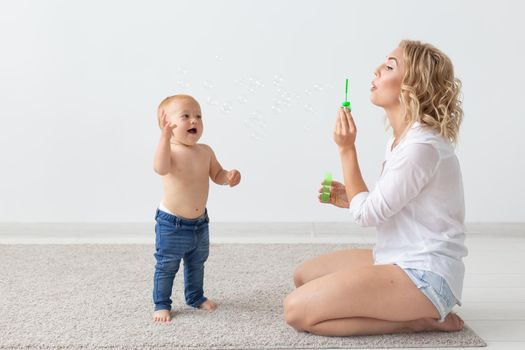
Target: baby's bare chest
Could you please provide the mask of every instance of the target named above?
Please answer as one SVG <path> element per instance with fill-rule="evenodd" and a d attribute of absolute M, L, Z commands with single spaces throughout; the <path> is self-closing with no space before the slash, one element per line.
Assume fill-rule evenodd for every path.
<path fill-rule="evenodd" d="M 187 177 L 206 177 L 207 179 L 210 169 L 210 153 L 200 150 L 181 150 L 179 151 L 172 151 L 172 171 L 176 173 L 177 175 Z"/>

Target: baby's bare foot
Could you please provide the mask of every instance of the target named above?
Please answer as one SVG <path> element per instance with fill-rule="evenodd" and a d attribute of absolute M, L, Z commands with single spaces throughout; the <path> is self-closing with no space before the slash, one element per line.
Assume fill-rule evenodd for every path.
<path fill-rule="evenodd" d="M 206 301 L 202 303 L 199 307 L 201 309 L 202 309 L 206 310 L 211 311 L 215 310 L 218 306 L 216 303 L 210 300 L 206 300 Z"/>
<path fill-rule="evenodd" d="M 421 325 L 423 329 L 421 330 L 432 331 L 446 331 L 444 332 L 458 331 L 462 330 L 464 326 L 464 322 L 457 314 L 450 312 L 445 318 L 444 322 L 440 322 L 437 320 L 432 318 L 428 318 L 420 320 L 422 323 Z"/>
<path fill-rule="evenodd" d="M 163 323 L 170 322 L 171 320 L 171 315 L 169 310 L 157 310 L 159 311 L 155 311 L 153 315 L 153 320 L 156 322 Z"/>

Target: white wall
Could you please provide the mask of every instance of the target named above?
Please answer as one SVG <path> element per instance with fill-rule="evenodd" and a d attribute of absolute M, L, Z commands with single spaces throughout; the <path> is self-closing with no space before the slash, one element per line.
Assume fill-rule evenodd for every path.
<path fill-rule="evenodd" d="M 464 177 L 468 221 L 506 222 L 525 221 L 524 146 L 525 25 L 522 17 L 525 7 L 520 1 L 266 1 L 4 1 L 0 3 L 0 222 L 111 221 L 150 221 L 161 196 L 160 178 L 152 171 L 152 158 L 159 134 L 155 116 L 157 104 L 167 95 L 183 92 L 193 94 L 202 104 L 206 129 L 202 141 L 211 145 L 225 168 L 240 168 L 244 181 L 234 189 L 212 186 L 208 208 L 214 221 L 324 221 L 347 220 L 347 212 L 316 203 L 316 192 L 326 170 L 340 178 L 338 153 L 331 137 L 336 109 L 344 97 L 344 79 L 350 76 L 350 94 L 359 133 L 358 140 L 361 167 L 370 188 L 379 175 L 386 136 L 383 112 L 369 103 L 369 88 L 373 70 L 402 38 L 417 39 L 432 43 L 451 56 L 463 84 L 465 118 L 458 150 Z"/>

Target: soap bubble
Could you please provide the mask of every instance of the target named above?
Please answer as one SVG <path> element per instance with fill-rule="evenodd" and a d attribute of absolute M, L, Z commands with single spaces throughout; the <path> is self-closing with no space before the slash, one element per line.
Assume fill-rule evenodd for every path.
<path fill-rule="evenodd" d="M 310 121 L 306 121 L 303 125 L 303 131 L 305 132 L 309 132 L 312 128 L 312 122 Z"/>
<path fill-rule="evenodd" d="M 277 88 L 277 92 L 278 92 L 277 96 L 274 98 L 271 106 L 271 110 L 273 114 L 278 114 L 283 112 L 283 111 L 291 106 L 293 100 L 293 96 L 292 93 L 286 90 L 279 88 Z"/>
<path fill-rule="evenodd" d="M 248 86 L 247 85 L 247 81 L 246 83 L 245 79 L 240 78 L 242 79 L 237 79 L 236 82 L 239 86 L 244 87 Z"/>
<path fill-rule="evenodd" d="M 243 95 L 239 95 L 237 98 L 237 100 L 240 104 L 244 104 L 248 103 L 248 99 L 247 97 Z"/>
<path fill-rule="evenodd" d="M 284 81 L 284 79 L 278 75 L 274 75 L 272 82 L 274 86 L 280 87 L 281 85 Z"/>
<path fill-rule="evenodd" d="M 271 107 L 271 111 L 276 114 L 278 114 L 282 113 L 282 106 L 278 103 L 274 103 Z"/>
<path fill-rule="evenodd" d="M 211 97 L 207 97 L 206 101 L 208 105 L 213 106 L 215 107 L 219 105 L 219 102 L 215 99 Z"/>
<path fill-rule="evenodd" d="M 253 95 L 257 93 L 257 91 L 264 87 L 264 83 L 252 77 L 246 77 L 238 80 L 237 83 L 239 85 L 246 91 Z"/>
<path fill-rule="evenodd" d="M 204 88 L 210 90 L 214 88 L 214 85 L 209 81 L 203 81 L 202 84 Z"/>
<path fill-rule="evenodd" d="M 250 136 L 253 139 L 258 141 L 263 139 L 265 138 L 267 134 L 265 130 L 260 129 L 256 129 L 251 131 Z"/>
<path fill-rule="evenodd" d="M 292 94 L 287 91 L 282 91 L 279 97 L 279 99 L 283 105 L 287 106 L 287 107 L 291 105 L 292 99 Z"/>
<path fill-rule="evenodd" d="M 221 105 L 220 109 L 224 114 L 228 114 L 232 111 L 232 107 L 230 103 L 228 102 L 223 102 Z"/>
<path fill-rule="evenodd" d="M 318 84 L 314 84 L 313 87 L 313 89 L 320 92 L 323 91 L 323 87 L 322 86 Z"/>
<path fill-rule="evenodd" d="M 259 112 L 255 111 L 250 113 L 250 114 L 244 121 L 244 126 L 249 130 L 250 138 L 257 140 L 262 140 L 267 134 L 267 126 L 266 122 Z"/>
<path fill-rule="evenodd" d="M 301 96 L 295 93 L 292 93 L 290 98 L 292 99 L 290 100 L 299 101 L 300 101 L 301 97 Z"/>
<path fill-rule="evenodd" d="M 303 106 L 306 111 L 306 112 L 310 113 L 314 113 L 315 111 L 315 109 L 309 104 L 304 104 L 304 106 Z"/>
<path fill-rule="evenodd" d="M 184 67 L 178 67 L 177 70 L 176 75 L 177 81 L 176 79 L 175 84 L 178 88 L 182 89 L 186 89 L 190 87 L 191 85 L 188 80 L 187 76 L 188 70 Z"/>
<path fill-rule="evenodd" d="M 181 80 L 177 80 L 176 83 L 177 86 L 183 89 L 186 89 L 190 87 L 190 83 L 185 80 L 179 79 Z"/>

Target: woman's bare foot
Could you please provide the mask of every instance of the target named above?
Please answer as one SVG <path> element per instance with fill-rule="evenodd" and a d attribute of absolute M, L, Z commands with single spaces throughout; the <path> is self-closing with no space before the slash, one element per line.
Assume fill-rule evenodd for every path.
<path fill-rule="evenodd" d="M 170 310 L 157 310 L 159 311 L 155 311 L 153 315 L 153 319 L 155 322 L 162 323 L 170 322 L 171 320 L 171 315 Z"/>
<path fill-rule="evenodd" d="M 216 303 L 210 300 L 206 300 L 206 301 L 202 303 L 199 307 L 201 309 L 202 309 L 206 310 L 211 311 L 215 310 L 218 306 Z"/>
<path fill-rule="evenodd" d="M 445 331 L 443 332 L 459 331 L 463 329 L 464 325 L 464 321 L 456 314 L 451 312 L 445 318 L 444 322 L 439 322 L 438 320 L 431 318 L 427 318 L 416 321 L 416 331 Z"/>

